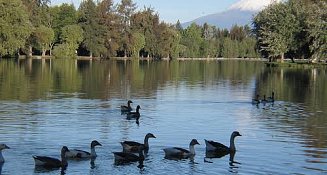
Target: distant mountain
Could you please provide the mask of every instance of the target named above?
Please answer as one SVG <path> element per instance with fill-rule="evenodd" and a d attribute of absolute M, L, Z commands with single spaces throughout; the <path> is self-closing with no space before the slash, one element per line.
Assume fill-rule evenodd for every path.
<path fill-rule="evenodd" d="M 185 28 L 194 22 L 199 25 L 204 25 L 202 24 L 207 23 L 211 25 L 216 26 L 220 28 L 225 28 L 230 29 L 233 25 L 237 24 L 238 25 L 242 25 L 251 24 L 251 20 L 255 12 L 251 11 L 244 11 L 231 9 L 223 12 L 205 16 L 201 17 L 189 22 L 185 23 L 182 24 L 183 28 Z"/>
<path fill-rule="evenodd" d="M 185 28 L 194 22 L 199 25 L 203 25 L 205 23 L 216 26 L 220 28 L 225 28 L 230 29 L 233 25 L 237 24 L 238 25 L 244 25 L 248 24 L 251 25 L 253 16 L 261 10 L 270 4 L 276 1 L 278 2 L 281 0 L 241 0 L 231 6 L 228 10 L 218 13 L 205 16 L 196 19 L 189 22 L 184 23 L 181 25 Z"/>

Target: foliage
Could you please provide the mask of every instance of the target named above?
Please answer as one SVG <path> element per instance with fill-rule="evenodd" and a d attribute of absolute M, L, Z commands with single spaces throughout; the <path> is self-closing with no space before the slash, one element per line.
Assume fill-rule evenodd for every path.
<path fill-rule="evenodd" d="M 37 44 L 37 48 L 41 49 L 42 50 L 42 54 L 43 56 L 45 55 L 45 51 L 50 49 L 51 47 L 51 43 L 53 42 L 54 38 L 54 33 L 53 29 L 42 25 L 42 26 L 36 28 L 33 34 L 35 38 Z"/>
<path fill-rule="evenodd" d="M 104 26 L 100 24 L 99 17 L 97 11 L 97 5 L 92 1 L 94 0 L 86 0 L 81 3 L 79 10 L 79 15 L 78 24 L 83 28 L 84 34 L 84 38 L 83 45 L 90 53 L 91 58 L 94 55 L 98 56 L 102 53 L 106 51 L 104 46 L 105 40 L 104 41 L 105 30 Z"/>
<path fill-rule="evenodd" d="M 327 8 L 327 2 L 325 1 L 318 2 L 320 3 L 310 5 L 310 9 L 308 12 L 308 17 L 305 22 L 307 26 L 310 50 L 313 56 L 314 61 L 315 60 L 322 59 L 327 59 L 327 12 L 326 14 Z"/>
<path fill-rule="evenodd" d="M 275 58 L 280 56 L 283 60 L 285 52 L 289 51 L 289 47 L 294 37 L 293 35 L 295 30 L 295 26 L 297 22 L 294 15 L 291 13 L 291 9 L 284 3 L 276 3 L 269 6 L 258 14 L 254 19 L 254 25 L 260 47 L 260 51 L 267 52 L 269 56 Z"/>
<path fill-rule="evenodd" d="M 31 32 L 31 24 L 28 18 L 28 15 L 25 8 L 20 0 L 1 0 L 0 3 L 0 55 L 8 55 L 6 54 L 12 55 L 18 52 L 19 48 L 24 46 L 27 39 Z"/>
<path fill-rule="evenodd" d="M 138 58 L 140 53 L 141 49 L 144 48 L 145 44 L 145 37 L 142 33 L 138 32 L 134 32 L 132 35 L 131 46 L 132 44 L 132 56 Z"/>
<path fill-rule="evenodd" d="M 283 58 L 285 54 L 292 59 L 295 58 L 311 58 L 315 61 L 326 58 L 327 25 L 326 18 L 327 20 L 326 12 L 327 8 L 326 1 L 320 0 L 290 0 L 285 2 L 275 3 L 258 13 L 254 18 L 254 31 L 256 35 L 259 47 L 262 54 L 271 58 Z"/>
<path fill-rule="evenodd" d="M 56 45 L 53 52 L 54 56 L 59 57 L 76 57 L 76 50 L 81 42 L 83 41 L 83 31 L 81 27 L 77 25 L 67 25 L 69 26 L 65 26 L 62 30 L 61 41 L 62 44 Z"/>
<path fill-rule="evenodd" d="M 114 0 L 99 0 L 101 1 L 88 0 L 82 1 L 77 11 L 72 4 L 65 3 L 58 6 L 48 6 L 50 0 L 23 0 L 29 20 L 34 25 L 29 29 L 33 30 L 28 39 L 24 39 L 26 44 L 27 52 L 30 56 L 32 52 L 37 53 L 42 52 L 44 56 L 46 50 L 50 48 L 50 55 L 53 48 L 56 55 L 72 56 L 76 54 L 76 50 L 78 47 L 78 54 L 103 57 L 107 58 L 117 56 L 125 56 L 161 58 L 194 57 L 216 57 L 220 56 L 231 57 L 248 57 L 257 56 L 254 47 L 253 38 L 247 26 L 234 26 L 230 31 L 226 29 L 221 29 L 206 24 L 202 26 L 192 24 L 184 29 L 179 21 L 173 25 L 160 21 L 159 14 L 154 11 L 154 9 L 145 7 L 143 10 L 136 10 L 136 4 L 131 0 L 121 0 L 118 4 L 114 4 Z M 83 38 L 82 43 L 74 41 L 80 33 L 83 33 Z M 71 27 L 77 24 L 82 28 L 82 32 L 75 28 Z M 71 32 L 76 30 L 77 33 Z"/>

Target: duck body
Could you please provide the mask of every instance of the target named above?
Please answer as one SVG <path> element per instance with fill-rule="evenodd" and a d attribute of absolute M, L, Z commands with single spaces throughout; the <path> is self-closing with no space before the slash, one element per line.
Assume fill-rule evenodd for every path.
<path fill-rule="evenodd" d="M 68 163 L 66 159 L 65 154 L 65 153 L 70 151 L 69 150 L 66 146 L 63 146 L 61 150 L 61 160 L 55 158 L 44 156 L 33 156 L 35 162 L 35 166 L 41 166 L 47 168 L 60 168 L 60 167 L 64 168 L 68 166 Z"/>
<path fill-rule="evenodd" d="M 97 157 L 97 155 L 95 149 L 96 146 L 102 146 L 98 141 L 94 140 L 91 143 L 91 152 L 89 152 L 82 150 L 77 149 L 73 149 L 68 152 L 66 152 L 65 156 L 68 158 L 93 158 Z"/>
<path fill-rule="evenodd" d="M 144 157 L 143 150 L 144 152 L 144 147 L 142 146 L 140 147 L 139 147 L 138 151 L 139 155 L 136 155 L 130 152 L 113 152 L 116 165 L 117 164 L 121 164 L 133 162 L 138 162 L 143 165 L 143 162 L 145 158 Z"/>
<path fill-rule="evenodd" d="M 121 105 L 121 111 L 122 113 L 127 112 L 131 112 L 132 110 L 131 103 L 134 103 L 130 100 L 128 100 L 127 105 L 128 106 L 124 105 Z"/>
<path fill-rule="evenodd" d="M 140 114 L 139 109 L 140 109 L 142 108 L 138 105 L 135 112 L 128 112 L 127 115 L 127 119 L 137 119 L 138 120 L 140 118 Z"/>
<path fill-rule="evenodd" d="M 259 104 L 260 103 L 259 96 L 260 95 L 256 95 L 256 98 L 252 99 L 252 104 L 255 105 Z"/>
<path fill-rule="evenodd" d="M 264 95 L 262 101 L 261 99 L 261 103 L 265 104 L 268 103 L 268 100 L 266 99 L 266 95 Z"/>
<path fill-rule="evenodd" d="M 275 101 L 274 92 L 272 92 L 272 96 L 268 97 L 267 102 L 273 103 Z"/>
<path fill-rule="evenodd" d="M 189 150 L 183 148 L 177 147 L 171 147 L 163 149 L 163 150 L 165 153 L 165 158 L 179 158 L 184 159 L 182 158 L 187 158 L 191 157 L 195 155 L 195 151 L 194 146 L 198 144 L 199 144 L 197 140 L 196 139 L 192 139 L 189 146 Z"/>
<path fill-rule="evenodd" d="M 137 152 L 140 150 L 138 149 L 144 148 L 145 150 L 149 150 L 149 144 L 148 142 L 149 138 L 156 138 L 152 133 L 148 133 L 148 135 L 147 133 L 144 139 L 144 143 L 143 144 L 138 142 L 132 141 L 127 141 L 121 142 L 121 144 L 123 148 L 123 152 Z"/>
<path fill-rule="evenodd" d="M 2 154 L 2 150 L 6 149 L 10 149 L 10 147 L 9 147 L 5 144 L 0 144 L 0 163 L 4 163 L 5 161 L 5 160 Z"/>
<path fill-rule="evenodd" d="M 237 136 L 241 136 L 241 135 L 238 131 L 234 131 L 231 135 L 230 140 L 230 147 L 224 145 L 218 142 L 213 141 L 205 140 L 206 147 L 206 151 L 209 152 L 215 152 L 226 153 L 235 152 L 236 150 L 234 141 Z"/>
<path fill-rule="evenodd" d="M 33 157 L 35 161 L 35 166 L 40 166 L 47 167 L 58 168 L 63 166 L 61 161 L 58 159 L 50 157 L 44 156 L 33 156 Z"/>

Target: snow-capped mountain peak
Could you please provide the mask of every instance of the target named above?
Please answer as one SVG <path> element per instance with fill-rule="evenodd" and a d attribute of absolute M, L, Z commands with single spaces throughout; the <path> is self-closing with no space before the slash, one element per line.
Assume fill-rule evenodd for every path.
<path fill-rule="evenodd" d="M 261 10 L 270 4 L 274 2 L 279 2 L 282 0 L 241 0 L 231 6 L 229 9 L 232 10 L 252 11 L 259 11 Z"/>

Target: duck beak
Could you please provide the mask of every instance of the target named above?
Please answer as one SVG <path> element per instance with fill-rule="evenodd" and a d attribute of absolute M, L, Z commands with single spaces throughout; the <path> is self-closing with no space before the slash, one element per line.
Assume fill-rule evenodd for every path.
<path fill-rule="evenodd" d="M 240 134 L 238 134 L 238 136 L 243 136 Z"/>
<path fill-rule="evenodd" d="M 9 148 L 6 144 L 5 147 L 6 149 L 10 149 L 10 146 Z"/>
<path fill-rule="evenodd" d="M 99 143 L 97 145 L 101 146 L 103 145 Z"/>

